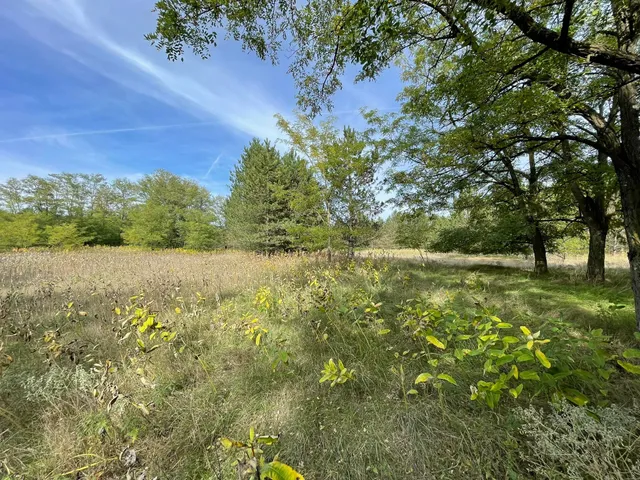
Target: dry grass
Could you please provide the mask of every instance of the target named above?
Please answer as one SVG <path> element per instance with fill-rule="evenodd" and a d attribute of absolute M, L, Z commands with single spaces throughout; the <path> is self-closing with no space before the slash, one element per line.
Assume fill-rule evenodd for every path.
<path fill-rule="evenodd" d="M 251 425 L 264 434 L 281 434 L 280 445 L 266 455 L 280 451 L 281 459 L 299 468 L 308 480 L 439 478 L 527 478 L 527 470 L 519 462 L 518 440 L 510 403 L 496 413 L 468 400 L 468 388 L 449 389 L 447 396 L 421 395 L 406 404 L 400 394 L 425 367 L 424 361 L 402 354 L 417 347 L 393 323 L 400 301 L 423 294 L 438 302 L 451 297 L 460 311 L 471 311 L 479 301 L 515 324 L 542 325 L 547 318 L 562 318 L 588 328 L 602 327 L 612 338 L 612 348 L 621 349 L 632 333 L 631 294 L 625 272 L 610 271 L 606 286 L 585 285 L 572 269 L 556 269 L 548 279 L 540 279 L 522 269 L 487 264 L 488 259 L 445 257 L 426 263 L 398 260 L 328 266 L 320 261 L 288 257 L 267 258 L 241 253 L 150 252 L 101 247 L 73 252 L 20 252 L 0 255 L 0 335 L 13 362 L 0 372 L 0 476 L 3 468 L 17 478 L 124 478 L 145 468 L 161 478 L 231 479 L 230 459 L 216 446 L 219 436 L 244 437 Z M 125 338 L 121 325 L 129 326 L 125 309 L 132 302 L 145 305 L 169 331 L 178 332 L 175 342 L 145 355 L 136 344 L 135 335 Z M 330 358 L 340 358 L 358 373 L 355 381 L 332 389 L 318 382 L 322 365 Z M 381 315 L 394 331 L 385 337 L 358 321 L 371 301 L 383 303 Z M 640 385 L 621 376 L 610 395 L 624 404 L 640 394 Z M 268 332 L 260 346 L 245 335 L 247 323 L 255 318 Z M 128 469 L 117 457 L 126 446 L 136 449 L 139 461 Z M 273 368 L 273 356 L 283 349 L 290 354 L 291 363 Z M 268 287 L 269 309 L 255 303 L 260 286 Z M 61 349 L 57 356 L 43 337 L 51 331 Z M 404 362 L 406 384 L 390 369 Z M 463 370 L 454 373 L 461 381 L 474 375 Z M 106 361 L 114 368 L 101 379 Z M 625 305 L 624 309 L 608 310 L 608 304 Z"/>

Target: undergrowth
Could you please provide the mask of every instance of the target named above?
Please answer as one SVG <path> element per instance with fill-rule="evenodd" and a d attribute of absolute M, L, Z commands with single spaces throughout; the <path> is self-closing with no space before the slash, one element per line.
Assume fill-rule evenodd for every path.
<path fill-rule="evenodd" d="M 640 395 L 638 341 L 633 335 L 630 288 L 615 276 L 606 286 L 588 286 L 559 270 L 546 280 L 518 270 L 492 267 L 458 267 L 379 259 L 346 260 L 330 264 L 312 259 L 266 258 L 235 254 L 205 255 L 134 253 L 102 250 L 93 253 L 15 254 L 2 267 L 0 383 L 0 471 L 8 478 L 123 478 L 136 476 L 201 479 L 272 478 L 292 467 L 307 479 L 506 478 L 634 478 L 638 469 L 639 415 L 634 401 Z M 68 271 L 76 255 L 81 255 L 86 270 Z M 145 275 L 144 265 L 152 266 L 153 276 Z M 39 266 L 44 273 L 28 275 Z"/>

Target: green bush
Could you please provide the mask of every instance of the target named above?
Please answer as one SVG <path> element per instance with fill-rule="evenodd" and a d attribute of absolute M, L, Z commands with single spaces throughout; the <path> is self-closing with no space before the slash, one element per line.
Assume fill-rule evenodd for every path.
<path fill-rule="evenodd" d="M 45 231 L 47 238 L 47 243 L 49 246 L 67 249 L 81 247 L 91 240 L 91 237 L 87 235 L 74 223 L 68 223 L 64 224 L 46 227 Z"/>
<path fill-rule="evenodd" d="M 434 383 L 436 388 L 441 388 L 441 381 L 458 384 L 443 368 L 458 363 L 468 372 L 482 377 L 471 385 L 471 400 L 481 400 L 494 409 L 506 394 L 516 399 L 525 391 L 530 397 L 542 395 L 552 400 L 566 399 L 580 406 L 590 403 L 606 404 L 606 384 L 616 371 L 612 362 L 617 357 L 607 351 L 608 337 L 604 336 L 601 329 L 584 332 L 561 321 L 548 321 L 545 329 L 533 332 L 523 325 L 518 329 L 510 323 L 503 321 L 486 309 L 480 309 L 472 316 L 464 316 L 446 304 L 441 307 L 424 299 L 413 299 L 404 303 L 398 317 L 403 326 L 422 347 L 421 355 L 427 359 L 432 371 L 419 375 L 415 384 Z M 624 368 L 632 373 L 633 368 Z"/>
<path fill-rule="evenodd" d="M 0 217 L 0 248 L 26 248 L 36 245 L 41 242 L 41 231 L 38 224 L 36 215 L 28 212 L 10 216 L 8 215 L 4 218 Z"/>

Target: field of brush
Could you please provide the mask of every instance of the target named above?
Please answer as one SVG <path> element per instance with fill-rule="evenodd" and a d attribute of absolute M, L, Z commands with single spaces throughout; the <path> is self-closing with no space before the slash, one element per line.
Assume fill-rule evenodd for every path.
<path fill-rule="evenodd" d="M 265 459 L 276 457 L 298 470 L 306 480 L 462 478 L 640 478 L 640 341 L 636 336 L 628 271 L 610 266 L 606 285 L 589 285 L 582 278 L 581 265 L 555 266 L 547 278 L 537 277 L 508 258 L 487 262 L 480 259 L 373 256 L 332 262 L 302 257 L 265 257 L 240 253 L 148 252 L 114 248 L 96 248 L 70 252 L 19 252 L 0 255 L 0 478 L 84 478 L 235 479 L 234 452 L 223 448 L 220 438 L 246 440 L 252 426 L 257 434 L 279 436 L 277 443 L 264 448 Z"/>

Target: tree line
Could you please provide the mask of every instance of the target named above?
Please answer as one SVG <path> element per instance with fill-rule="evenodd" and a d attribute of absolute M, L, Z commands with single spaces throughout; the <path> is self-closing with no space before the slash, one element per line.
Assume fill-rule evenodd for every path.
<path fill-rule="evenodd" d="M 209 191 L 195 182 L 159 169 L 136 182 L 123 178 L 107 181 L 103 175 L 62 173 L 42 177 L 31 175 L 22 179 L 12 178 L 0 185 L 0 248 L 48 246 L 69 248 L 84 245 L 119 245 L 126 244 L 154 248 L 185 248 L 204 249 L 218 247 L 222 241 L 221 198 L 213 197 Z"/>
<path fill-rule="evenodd" d="M 229 2 L 222 8 L 210 0 L 160 0 L 156 2 L 157 28 L 146 37 L 173 60 L 183 57 L 186 47 L 206 58 L 222 30 L 262 58 L 278 62 L 279 52 L 289 51 L 289 70 L 297 83 L 299 106 L 313 116 L 331 104 L 331 95 L 340 88 L 342 75 L 350 64 L 360 68 L 356 80 L 373 79 L 392 63 L 400 66 L 406 85 L 400 95 L 402 110 L 394 116 L 369 112 L 371 120 L 381 130 L 383 139 L 379 152 L 398 166 L 394 181 L 405 201 L 425 208 L 464 202 L 467 190 L 497 210 L 496 216 L 514 215 L 526 225 L 535 257 L 536 272 L 545 273 L 549 224 L 564 218 L 568 202 L 578 206 L 581 218 L 588 227 L 590 240 L 589 276 L 597 280 L 603 279 L 603 248 L 616 213 L 620 215 L 625 231 L 638 329 L 640 325 L 640 106 L 638 85 L 640 72 L 640 0 L 597 0 L 548 2 L 501 0 L 373 0 Z"/>

